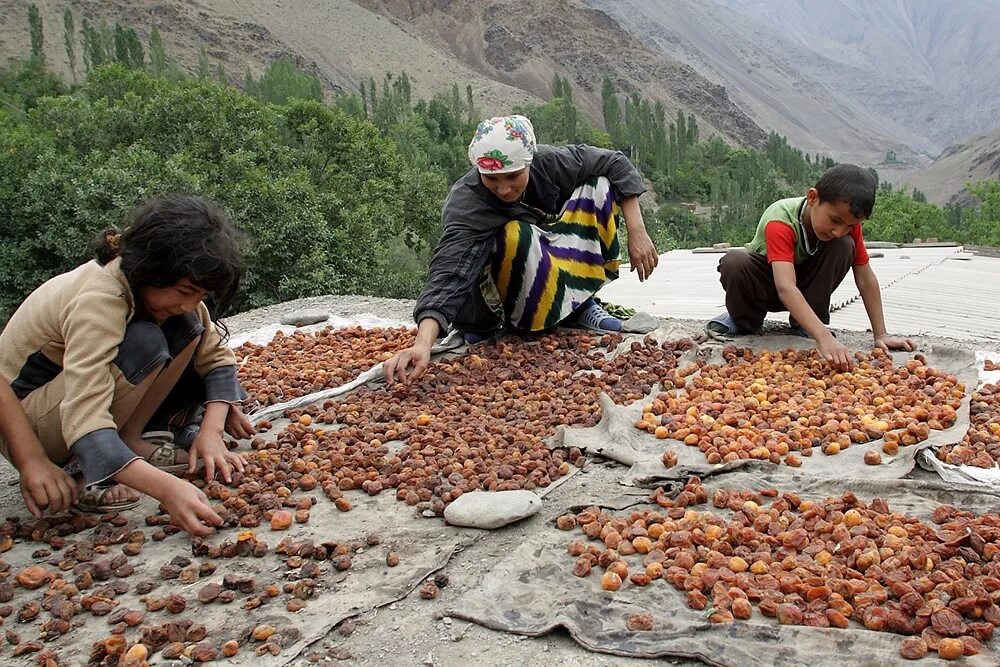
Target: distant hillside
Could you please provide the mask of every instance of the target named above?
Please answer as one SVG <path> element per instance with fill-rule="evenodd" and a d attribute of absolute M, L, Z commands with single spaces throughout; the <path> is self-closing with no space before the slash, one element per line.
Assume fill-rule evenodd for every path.
<path fill-rule="evenodd" d="M 685 62 L 726 87 L 732 97 L 760 125 L 786 135 L 793 144 L 805 150 L 831 154 L 836 158 L 876 165 L 888 149 L 913 167 L 920 163 L 919 152 L 931 157 L 961 138 L 1000 126 L 1000 39 L 1000 2 L 985 0 L 735 0 L 587 0 L 590 5 L 608 12 L 648 45 Z"/>
<path fill-rule="evenodd" d="M 434 44 L 482 74 L 548 99 L 552 78 L 557 73 L 569 79 L 574 88 L 574 99 L 597 123 L 602 124 L 600 88 L 604 75 L 610 76 L 620 94 L 637 92 L 648 99 L 663 101 L 669 118 L 679 109 L 696 115 L 702 128 L 711 130 L 738 144 L 761 147 L 767 134 L 731 100 L 724 86 L 708 80 L 690 66 L 636 41 L 610 14 L 590 8 L 584 0 L 559 0 L 543 3 L 532 0 L 498 0 L 487 4 L 476 0 L 358 0 L 360 4 L 394 18 L 411 34 L 418 34 L 425 42 Z"/>
<path fill-rule="evenodd" d="M 289 56 L 300 68 L 317 76 L 329 92 L 356 92 L 359 83 L 373 77 L 380 82 L 386 72 L 409 72 L 415 95 L 429 97 L 455 83 L 473 85 L 477 105 L 490 112 L 526 102 L 539 101 L 536 96 L 480 74 L 418 38 L 409 35 L 395 23 L 348 0 L 312 0 L 293 3 L 295 9 L 269 0 L 108 0 L 80 2 L 36 1 L 44 19 L 46 55 L 49 65 L 69 76 L 63 41 L 62 13 L 67 6 L 73 7 L 78 31 L 83 17 L 93 21 L 121 22 L 135 28 L 145 40 L 152 26 L 158 26 L 170 55 L 191 72 L 196 68 L 200 46 L 205 45 L 213 68 L 221 62 L 232 82 L 241 85 L 248 70 L 259 76 L 272 61 Z M 0 11 L 0 60 L 29 53 L 27 22 L 28 0 L 8 0 Z"/>
<path fill-rule="evenodd" d="M 62 9 L 71 5 L 78 19 L 128 23 L 144 36 L 157 24 L 171 54 L 190 71 L 197 66 L 199 48 L 204 45 L 213 64 L 222 63 L 232 83 L 241 84 L 247 69 L 258 76 L 275 58 L 286 56 L 321 80 L 328 92 L 352 91 L 369 78 L 381 81 L 386 72 L 407 72 L 417 97 L 471 85 L 477 109 L 485 116 L 551 97 L 551 79 L 558 73 L 573 84 L 574 100 L 596 124 L 601 125 L 600 82 L 608 74 L 621 94 L 636 93 L 664 103 L 669 118 L 678 110 L 695 114 L 704 134 L 715 132 L 737 145 L 760 146 L 769 130 L 775 130 L 804 151 L 872 166 L 896 182 L 963 137 L 1000 127 L 1000 0 L 550 0 L 293 0 L 36 0 L 45 19 L 46 53 L 50 65 L 67 73 L 62 24 Z M 0 9 L 0 59 L 28 52 L 27 0 L 7 0 Z M 899 163 L 880 165 L 888 150 L 898 157 Z"/>
<path fill-rule="evenodd" d="M 903 179 L 908 187 L 916 188 L 925 193 L 929 201 L 941 205 L 953 202 L 963 204 L 968 203 L 969 197 L 964 187 L 969 183 L 989 179 L 1000 179 L 1000 129 L 972 137 L 945 150 L 930 166 Z"/>
<path fill-rule="evenodd" d="M 196 67 L 200 45 L 206 45 L 212 64 L 223 63 L 232 82 L 240 84 L 247 69 L 258 75 L 272 60 L 287 55 L 305 70 L 317 75 L 329 91 L 356 91 L 358 84 L 372 77 L 379 82 L 386 72 L 408 72 L 416 96 L 426 96 L 471 84 L 481 115 L 501 113 L 518 104 L 550 98 L 550 83 L 557 73 L 571 80 L 576 102 L 601 126 L 600 85 L 605 74 L 611 75 L 621 93 L 639 92 L 647 98 L 663 101 L 671 118 L 678 109 L 695 114 L 704 132 L 716 132 L 738 145 L 761 146 L 767 134 L 730 100 L 724 87 L 707 80 L 690 67 L 637 44 L 610 16 L 587 7 L 581 0 L 563 0 L 551 5 L 522 0 L 500 0 L 487 5 L 478 1 L 302 0 L 288 6 L 268 0 L 109 0 L 67 3 L 55 0 L 37 3 L 45 19 L 47 60 L 58 69 L 68 70 L 62 39 L 62 12 L 67 5 L 73 7 L 79 25 L 82 18 L 128 23 L 145 37 L 153 24 L 159 27 L 170 53 L 189 69 Z M 13 0 L 0 16 L 0 57 L 23 55 L 28 52 L 27 0 Z M 540 38 L 565 34 L 566 39 Z M 607 43 L 615 48 L 593 48 Z"/>

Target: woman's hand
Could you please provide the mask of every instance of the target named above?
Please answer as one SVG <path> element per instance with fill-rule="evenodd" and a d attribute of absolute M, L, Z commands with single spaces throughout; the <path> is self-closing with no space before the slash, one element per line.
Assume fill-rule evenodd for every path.
<path fill-rule="evenodd" d="M 216 432 L 205 428 L 204 423 L 202 428 L 193 442 L 189 451 L 188 474 L 194 473 L 199 458 L 203 461 L 205 468 L 205 478 L 207 482 L 215 478 L 216 474 L 220 473 L 225 483 L 229 484 L 232 480 L 231 474 L 233 469 L 243 473 L 244 467 L 244 461 L 240 455 L 228 450 L 223 441 L 221 432 Z"/>
<path fill-rule="evenodd" d="M 652 273 L 658 264 L 659 257 L 655 246 L 646 230 L 641 209 L 636 195 L 621 200 L 620 205 L 623 214 L 628 235 L 628 250 L 630 262 L 630 271 L 636 271 L 641 282 L 646 280 Z"/>
<path fill-rule="evenodd" d="M 628 250 L 631 266 L 629 271 L 637 271 L 640 282 L 645 281 L 657 266 L 659 257 L 655 246 L 644 227 L 633 231 L 629 229 L 628 238 Z"/>
<path fill-rule="evenodd" d="M 418 344 L 400 351 L 384 363 L 383 371 L 386 382 L 390 385 L 397 381 L 406 386 L 425 372 L 429 364 L 431 353 L 429 346 Z"/>

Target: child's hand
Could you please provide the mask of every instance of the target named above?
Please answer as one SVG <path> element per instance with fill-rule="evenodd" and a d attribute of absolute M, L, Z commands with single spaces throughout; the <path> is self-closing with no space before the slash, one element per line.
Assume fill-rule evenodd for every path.
<path fill-rule="evenodd" d="M 828 335 L 816 343 L 818 351 L 823 358 L 833 363 L 836 368 L 841 371 L 853 369 L 853 358 L 849 349 L 832 335 Z"/>
<path fill-rule="evenodd" d="M 160 499 L 173 523 L 192 536 L 203 537 L 213 533 L 213 526 L 218 526 L 223 523 L 222 519 L 210 506 L 207 496 L 200 490 L 185 480 L 174 478 L 177 483 L 170 488 Z"/>
<path fill-rule="evenodd" d="M 189 450 L 189 459 L 188 474 L 194 473 L 199 457 L 204 461 L 206 482 L 215 478 L 217 472 L 220 473 L 225 483 L 230 484 L 232 479 L 231 474 L 233 469 L 243 473 L 244 463 L 242 456 L 228 450 L 223 441 L 220 433 L 212 433 L 202 428 Z"/>
<path fill-rule="evenodd" d="M 35 518 L 41 518 L 45 509 L 54 515 L 67 510 L 78 501 L 79 491 L 77 484 L 64 470 L 47 459 L 27 461 L 19 470 L 20 478 L 20 489 L 27 507 Z"/>
<path fill-rule="evenodd" d="M 907 338 L 893 337 L 888 335 L 884 335 L 875 338 L 875 347 L 880 348 L 887 352 L 894 350 L 898 350 L 913 351 L 917 349 L 916 345 L 911 339 Z"/>
<path fill-rule="evenodd" d="M 251 422 L 238 406 L 230 405 L 225 423 L 225 432 L 236 439 L 244 439 L 252 437 L 256 432 Z"/>

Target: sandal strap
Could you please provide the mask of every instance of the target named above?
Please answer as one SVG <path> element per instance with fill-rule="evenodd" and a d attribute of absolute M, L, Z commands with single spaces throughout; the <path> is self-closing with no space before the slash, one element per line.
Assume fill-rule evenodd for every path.
<path fill-rule="evenodd" d="M 177 449 L 172 442 L 162 442 L 145 460 L 152 465 L 159 467 L 177 465 L 178 463 L 176 459 Z"/>
<path fill-rule="evenodd" d="M 93 509 L 99 509 L 106 508 L 110 511 L 114 511 L 131 508 L 139 504 L 139 499 L 129 499 L 118 501 L 111 501 L 105 502 L 107 494 L 118 485 L 114 484 L 104 486 L 95 484 L 85 486 L 80 495 L 77 505 Z"/>

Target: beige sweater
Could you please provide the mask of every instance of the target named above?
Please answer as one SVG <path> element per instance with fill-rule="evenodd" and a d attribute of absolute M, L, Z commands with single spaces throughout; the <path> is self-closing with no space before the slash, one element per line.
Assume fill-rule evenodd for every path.
<path fill-rule="evenodd" d="M 64 441 L 71 446 L 87 434 L 103 429 L 117 429 L 110 412 L 115 386 L 112 366 L 127 325 L 135 313 L 132 292 L 120 267 L 120 259 L 103 266 L 93 261 L 49 280 L 29 295 L 13 315 L 0 335 L 0 374 L 10 382 L 17 377 L 29 356 L 38 352 L 62 368 L 65 378 L 66 396 L 60 407 Z M 196 311 L 206 330 L 194 356 L 195 369 L 203 377 L 213 370 L 228 366 L 235 368 L 236 356 L 223 342 L 216 326 L 211 320 L 206 306 L 202 303 Z"/>

